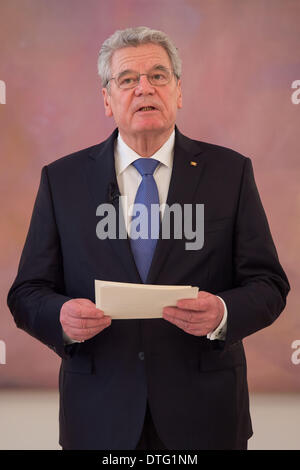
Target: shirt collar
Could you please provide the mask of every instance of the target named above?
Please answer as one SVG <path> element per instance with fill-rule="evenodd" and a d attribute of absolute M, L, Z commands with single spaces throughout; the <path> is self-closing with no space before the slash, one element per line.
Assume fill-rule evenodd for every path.
<path fill-rule="evenodd" d="M 119 176 L 127 167 L 133 163 L 137 159 L 142 157 L 139 155 L 125 143 L 119 132 L 115 145 L 115 159 L 116 175 Z M 175 135 L 175 131 L 174 129 L 169 138 L 155 154 L 150 157 L 157 160 L 168 167 L 172 168 L 174 152 Z"/>

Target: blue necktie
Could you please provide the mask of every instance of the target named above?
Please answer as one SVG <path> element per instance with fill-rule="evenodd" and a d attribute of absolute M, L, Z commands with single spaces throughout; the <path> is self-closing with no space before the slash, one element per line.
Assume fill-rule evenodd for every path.
<path fill-rule="evenodd" d="M 157 160 L 149 158 L 140 158 L 133 162 L 134 166 L 142 176 L 142 180 L 138 188 L 135 199 L 134 204 L 143 204 L 145 210 L 143 213 L 147 215 L 144 219 L 140 217 L 141 213 L 137 211 L 136 217 L 139 217 L 139 220 L 146 222 L 146 226 L 142 229 L 140 226 L 141 237 L 136 239 L 132 238 L 130 239 L 131 247 L 135 261 L 137 267 L 143 282 L 146 282 L 147 277 L 150 267 L 155 248 L 159 234 L 159 225 L 160 217 L 158 208 L 159 206 L 159 198 L 157 186 L 153 176 L 155 170 L 159 163 Z M 151 205 L 156 204 L 157 210 L 152 211 L 152 218 L 151 215 Z"/>

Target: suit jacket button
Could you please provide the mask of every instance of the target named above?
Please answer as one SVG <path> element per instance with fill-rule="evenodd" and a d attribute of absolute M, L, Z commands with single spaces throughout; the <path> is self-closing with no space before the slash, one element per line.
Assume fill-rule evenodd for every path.
<path fill-rule="evenodd" d="M 144 352 L 140 352 L 139 351 L 138 356 L 140 360 L 144 360 Z"/>

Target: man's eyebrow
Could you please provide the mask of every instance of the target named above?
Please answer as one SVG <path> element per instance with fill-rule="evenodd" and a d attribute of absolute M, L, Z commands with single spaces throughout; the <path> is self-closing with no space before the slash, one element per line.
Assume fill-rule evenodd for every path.
<path fill-rule="evenodd" d="M 160 64 L 157 64 L 153 66 L 150 70 L 157 70 L 155 69 L 160 70 L 168 70 L 168 67 L 165 66 Z"/>
<path fill-rule="evenodd" d="M 165 71 L 169 69 L 165 66 L 160 64 L 157 64 L 155 65 L 148 70 L 151 71 L 156 70 L 160 70 Z M 122 77 L 124 74 L 131 73 L 136 73 L 138 72 L 132 69 L 126 69 L 116 74 L 118 77 Z"/>
<path fill-rule="evenodd" d="M 116 74 L 116 75 L 120 77 L 124 75 L 125 74 L 132 72 L 136 73 L 137 72 L 131 69 L 126 69 L 122 71 L 121 72 Z"/>

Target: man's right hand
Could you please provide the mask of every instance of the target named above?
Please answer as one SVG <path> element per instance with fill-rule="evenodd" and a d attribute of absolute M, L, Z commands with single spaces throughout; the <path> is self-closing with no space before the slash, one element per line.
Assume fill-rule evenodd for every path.
<path fill-rule="evenodd" d="M 64 331 L 69 338 L 81 342 L 90 339 L 96 335 L 111 324 L 111 317 L 105 315 L 103 311 L 97 308 L 95 304 L 88 299 L 76 298 L 78 299 L 72 299 L 64 303 L 60 312 L 60 321 Z"/>

